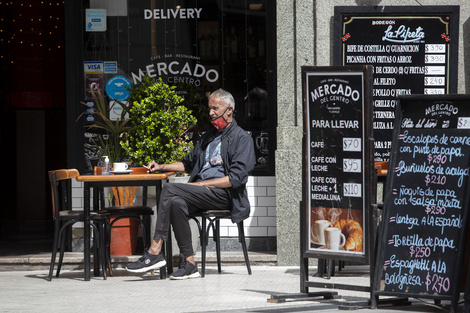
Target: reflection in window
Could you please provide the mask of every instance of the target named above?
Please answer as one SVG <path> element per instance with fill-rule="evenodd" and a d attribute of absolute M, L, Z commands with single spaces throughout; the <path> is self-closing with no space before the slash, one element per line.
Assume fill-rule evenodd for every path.
<path fill-rule="evenodd" d="M 118 72 L 103 77 L 103 85 L 114 75 L 122 75 L 130 79 L 133 85 L 139 82 L 144 75 L 162 78 L 165 82 L 177 86 L 179 94 L 192 102 L 198 102 L 205 107 L 209 93 L 219 88 L 224 88 L 232 93 L 236 102 L 235 118 L 240 125 L 252 134 L 257 151 L 258 169 L 268 169 L 268 158 L 272 153 L 272 142 L 268 145 L 270 135 L 274 138 L 275 116 L 268 111 L 268 103 L 272 102 L 268 88 L 267 65 L 268 54 L 267 43 L 268 4 L 273 5 L 265 0 L 238 0 L 216 1 L 210 0 L 186 1 L 131 1 L 119 0 L 120 10 L 113 9 L 113 0 L 92 0 L 89 5 L 101 8 L 108 6 L 107 11 L 113 14 L 107 16 L 107 32 L 85 34 L 85 61 L 117 61 Z"/>

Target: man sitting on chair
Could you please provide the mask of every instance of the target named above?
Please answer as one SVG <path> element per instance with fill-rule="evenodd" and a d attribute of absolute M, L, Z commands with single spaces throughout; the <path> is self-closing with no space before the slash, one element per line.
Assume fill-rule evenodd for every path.
<path fill-rule="evenodd" d="M 170 279 L 184 279 L 200 277 L 196 262 L 195 263 L 188 214 L 206 210 L 231 210 L 231 218 L 234 223 L 242 221 L 250 215 L 250 207 L 246 187 L 249 172 L 255 167 L 255 156 L 252 137 L 238 125 L 233 117 L 235 106 L 233 95 L 223 89 L 219 89 L 211 94 L 208 99 L 211 121 L 215 129 L 204 134 L 193 149 L 179 162 L 168 164 L 158 164 L 152 161 L 148 166 L 150 171 L 163 171 L 186 172 L 190 173 L 189 183 L 185 184 L 166 184 L 163 189 L 159 203 L 154 238 L 148 251 L 137 261 L 128 265 L 126 269 L 132 272 L 144 272 L 165 266 L 166 262 L 162 250 L 163 241 L 168 240 L 169 225 L 171 223 L 181 253 L 185 259 L 180 268 L 170 275 Z"/>

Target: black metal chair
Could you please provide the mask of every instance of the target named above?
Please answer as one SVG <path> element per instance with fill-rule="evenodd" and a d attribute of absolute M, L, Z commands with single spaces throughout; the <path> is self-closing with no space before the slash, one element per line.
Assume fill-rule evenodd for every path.
<path fill-rule="evenodd" d="M 206 249 L 208 242 L 209 233 L 212 228 L 213 234 L 213 239 L 216 244 L 216 249 L 218 273 L 221 273 L 220 241 L 220 219 L 231 219 L 231 210 L 209 210 L 199 212 L 189 215 L 189 218 L 193 219 L 197 223 L 199 231 L 201 250 L 201 277 L 205 276 L 206 253 Z M 250 276 L 252 273 L 248 255 L 244 231 L 243 221 L 236 223 L 238 228 L 239 236 L 239 242 L 241 243 L 248 273 Z M 197 218 L 201 218 L 201 221 Z"/>
<path fill-rule="evenodd" d="M 108 218 L 106 221 L 106 233 L 105 242 L 107 247 L 106 252 L 106 262 L 110 276 L 112 276 L 111 255 L 110 251 L 111 237 L 111 230 L 114 224 L 120 220 L 127 218 L 135 220 L 139 222 L 143 229 L 143 242 L 144 254 L 150 243 L 150 228 L 151 222 L 150 218 L 154 213 L 152 208 L 147 205 L 147 187 L 143 186 L 142 205 L 134 205 L 133 202 L 138 188 L 134 186 L 130 186 L 126 187 L 110 187 L 114 196 L 114 206 L 105 207 L 103 190 L 100 191 L 100 205 L 101 209 L 99 212 L 105 213 Z M 130 175 L 135 174 L 147 174 L 147 169 L 143 167 L 135 167 Z M 102 175 L 102 167 L 94 167 L 94 175 Z"/>
<path fill-rule="evenodd" d="M 49 179 L 51 186 L 53 210 L 54 228 L 54 233 L 51 262 L 48 279 L 51 282 L 56 260 L 57 251 L 60 243 L 60 255 L 56 273 L 56 277 L 59 277 L 64 255 L 65 245 L 65 236 L 64 231 L 75 223 L 84 221 L 84 216 L 83 211 L 72 210 L 72 195 L 71 180 L 80 175 L 77 169 L 62 169 L 48 172 Z M 94 233 L 93 239 L 95 270 L 96 275 L 98 260 L 102 261 L 101 262 L 103 279 L 106 279 L 106 271 L 104 246 L 104 223 L 107 218 L 107 213 L 90 212 L 90 218 Z M 98 251 L 99 249 L 100 257 L 98 257 Z M 84 261 L 89 263 L 89 260 Z"/>

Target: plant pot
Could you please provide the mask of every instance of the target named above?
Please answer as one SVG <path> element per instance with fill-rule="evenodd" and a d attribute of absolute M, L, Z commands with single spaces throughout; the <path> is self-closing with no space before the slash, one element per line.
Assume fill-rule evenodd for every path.
<path fill-rule="evenodd" d="M 169 177 L 168 178 L 168 182 L 171 183 L 187 183 L 189 180 L 190 176 L 171 176 Z"/>
<path fill-rule="evenodd" d="M 137 245 L 138 238 L 139 222 L 133 219 L 128 218 L 124 218 L 119 220 L 113 224 L 111 231 L 111 235 L 110 252 L 111 256 L 126 255 L 131 255 L 135 254 Z M 111 218 L 111 222 L 115 219 Z"/>

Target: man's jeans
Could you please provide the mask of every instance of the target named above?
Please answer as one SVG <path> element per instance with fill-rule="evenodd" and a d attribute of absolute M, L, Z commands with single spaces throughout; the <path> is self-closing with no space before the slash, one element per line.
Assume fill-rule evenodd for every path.
<path fill-rule="evenodd" d="M 191 231 L 188 217 L 189 213 L 210 210 L 230 210 L 231 206 L 230 192 L 224 188 L 213 188 L 187 184 L 175 183 L 171 183 L 164 186 L 157 209 L 157 218 L 154 239 L 158 241 L 161 237 L 165 242 L 168 238 L 169 226 L 171 224 L 181 253 L 185 258 L 194 255 L 191 239 Z"/>

